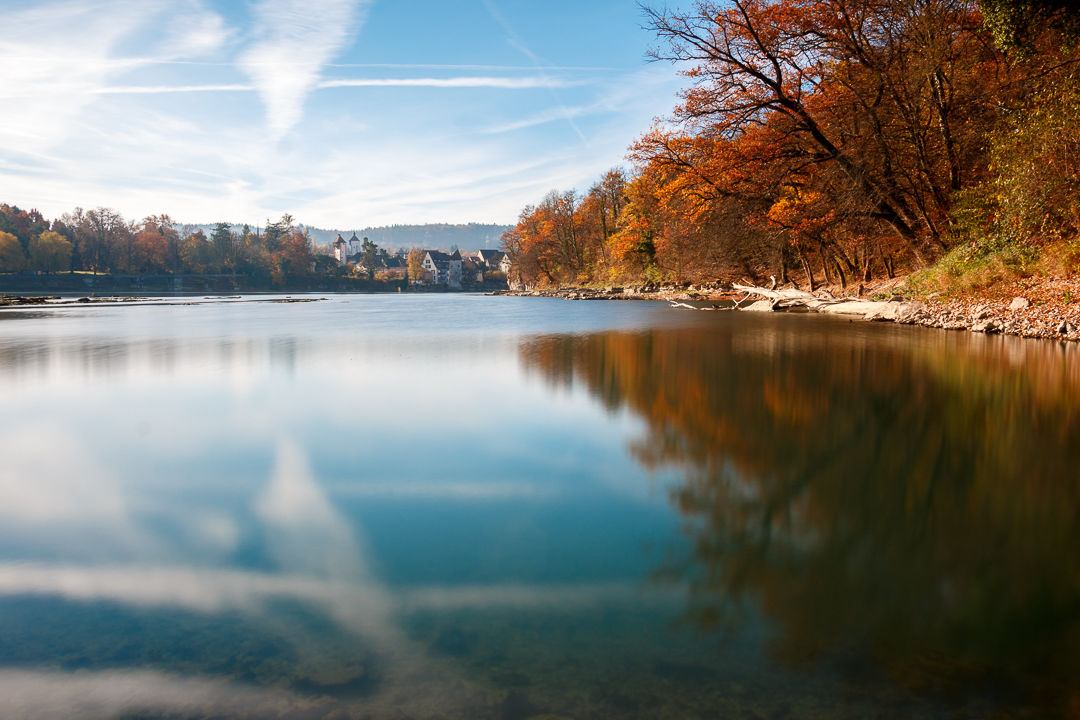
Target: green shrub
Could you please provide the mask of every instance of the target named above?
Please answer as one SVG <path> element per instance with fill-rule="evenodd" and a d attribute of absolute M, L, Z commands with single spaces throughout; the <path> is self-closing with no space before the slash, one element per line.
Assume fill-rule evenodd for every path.
<path fill-rule="evenodd" d="M 988 286 L 998 281 L 1022 277 L 1051 269 L 1046 260 L 1052 258 L 1054 269 L 1077 268 L 1080 252 L 1068 250 L 1080 235 L 1080 73 L 1070 73 L 1043 84 L 1026 107 L 1007 118 L 989 140 L 990 180 L 954 194 L 949 244 L 952 248 L 934 267 L 911 276 L 908 285 L 916 293 L 961 291 Z"/>

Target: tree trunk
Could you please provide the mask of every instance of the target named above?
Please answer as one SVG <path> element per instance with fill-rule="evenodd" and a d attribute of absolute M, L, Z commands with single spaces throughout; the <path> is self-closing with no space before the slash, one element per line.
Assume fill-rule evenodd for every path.
<path fill-rule="evenodd" d="M 825 251 L 823 248 L 819 250 L 819 255 L 822 263 L 823 273 L 826 284 L 830 285 L 834 284 L 829 271 L 829 266 Z"/>
<path fill-rule="evenodd" d="M 816 289 L 815 282 L 811 268 L 800 248 L 799 248 L 798 253 L 801 264 L 808 283 L 809 291 L 812 292 Z"/>

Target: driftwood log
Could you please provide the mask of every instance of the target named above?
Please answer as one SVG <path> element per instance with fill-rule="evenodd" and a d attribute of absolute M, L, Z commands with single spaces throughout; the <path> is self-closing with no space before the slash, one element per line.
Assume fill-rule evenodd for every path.
<path fill-rule="evenodd" d="M 674 301 L 669 301 L 672 308 L 681 308 L 695 310 L 731 310 L 735 308 L 725 308 L 714 304 L 709 307 L 701 307 L 690 305 L 686 303 Z"/>
<path fill-rule="evenodd" d="M 874 301 L 855 298 L 836 298 L 826 291 L 814 293 L 792 288 L 759 287 L 734 283 L 733 289 L 744 294 L 743 298 L 735 302 L 733 309 L 752 312 L 771 312 L 801 309 L 811 312 L 860 316 L 867 320 L 893 321 L 903 323 L 912 323 L 922 306 L 918 303 L 894 299 L 886 301 Z M 672 303 L 672 307 L 696 309 L 721 309 L 714 306 L 710 308 L 701 308 L 681 303 Z M 747 305 L 742 304 L 754 297 L 761 298 Z"/>

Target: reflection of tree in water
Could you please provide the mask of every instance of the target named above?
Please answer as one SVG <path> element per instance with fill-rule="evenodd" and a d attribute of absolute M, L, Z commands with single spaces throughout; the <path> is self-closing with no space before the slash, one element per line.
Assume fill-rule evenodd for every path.
<path fill-rule="evenodd" d="M 1080 359 L 1055 345 L 939 333 L 870 335 L 844 328 L 827 336 L 779 325 L 753 335 L 726 327 L 707 332 L 669 331 L 541 337 L 522 346 L 524 363 L 558 383 L 581 382 L 611 408 L 627 406 L 646 420 L 647 434 L 631 450 L 647 467 L 674 466 L 685 471 L 685 481 L 672 494 L 693 540 L 688 558 L 666 570 L 693 590 L 691 613 L 704 627 L 720 625 L 741 602 L 752 600 L 778 628 L 773 654 L 786 663 L 804 666 L 826 657 L 873 657 L 902 683 L 917 688 L 959 691 L 973 683 L 1002 686 L 1004 680 L 1041 706 L 1080 709 Z"/>

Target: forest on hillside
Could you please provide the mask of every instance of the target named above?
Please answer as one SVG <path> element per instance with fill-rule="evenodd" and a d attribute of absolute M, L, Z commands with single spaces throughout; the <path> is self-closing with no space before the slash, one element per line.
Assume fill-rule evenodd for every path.
<path fill-rule="evenodd" d="M 656 122 L 629 149 L 630 170 L 612 169 L 585 192 L 556 190 L 522 211 L 517 226 L 503 236 L 504 247 L 514 260 L 513 280 L 535 286 L 641 281 L 774 277 L 812 289 L 823 283 L 842 285 L 934 266 L 922 278 L 990 282 L 995 275 L 1032 272 L 1046 262 L 1067 273 L 1080 266 L 1080 74 L 1077 67 L 1080 12 L 1062 0 L 702 0 L 688 10 L 643 6 L 646 21 L 658 40 L 649 57 L 679 66 L 687 82 L 672 116 Z"/>

